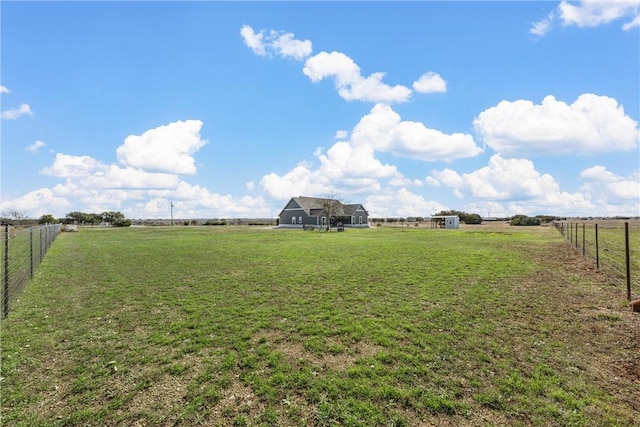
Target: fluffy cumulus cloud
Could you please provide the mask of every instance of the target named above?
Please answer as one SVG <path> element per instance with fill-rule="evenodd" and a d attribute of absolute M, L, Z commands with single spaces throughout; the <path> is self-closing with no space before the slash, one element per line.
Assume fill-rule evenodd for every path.
<path fill-rule="evenodd" d="M 32 110 L 28 104 L 23 103 L 18 107 L 3 111 L 0 114 L 1 120 L 13 120 L 17 119 L 22 116 L 27 115 L 32 116 Z"/>
<path fill-rule="evenodd" d="M 440 131 L 426 127 L 422 122 L 403 121 L 398 113 L 389 106 L 384 104 L 376 104 L 368 114 L 361 119 L 352 132 L 351 140 L 354 145 L 361 145 L 370 146 L 377 151 L 388 152 L 398 156 L 407 157 L 425 161 L 434 161 L 439 160 L 450 161 L 455 159 L 473 157 L 484 151 L 476 145 L 471 135 L 462 133 L 446 134 Z"/>
<path fill-rule="evenodd" d="M 47 144 L 40 140 L 36 140 L 34 143 L 26 147 L 25 150 L 33 153 L 37 153 L 40 149 L 46 146 L 46 145 Z"/>
<path fill-rule="evenodd" d="M 10 210 L 27 213 L 28 217 L 38 218 L 43 215 L 59 212 L 68 211 L 73 205 L 66 196 L 58 194 L 54 189 L 42 188 L 30 192 L 17 198 L 4 198 L 0 204 L 0 212 L 4 212 Z"/>
<path fill-rule="evenodd" d="M 298 40 L 293 33 L 263 30 L 256 32 L 250 25 L 243 25 L 240 34 L 246 46 L 259 56 L 269 56 L 273 55 L 292 58 L 300 61 L 305 60 L 303 72 L 314 83 L 326 79 L 332 79 L 340 97 L 350 101 L 354 100 L 378 103 L 396 103 L 408 101 L 412 93 L 411 89 L 401 84 L 391 85 L 384 82 L 385 72 L 375 72 L 369 75 L 364 75 L 355 61 L 344 53 L 336 51 L 328 52 L 324 51 L 312 56 L 312 43 L 308 40 Z M 412 84 L 416 91 L 424 93 L 439 92 L 446 92 L 446 82 L 439 74 L 429 71 Z"/>
<path fill-rule="evenodd" d="M 446 81 L 438 74 L 434 72 L 429 72 L 424 74 L 417 80 L 413 83 L 412 87 L 418 92 L 422 93 L 445 92 L 447 91 Z"/>
<path fill-rule="evenodd" d="M 0 85 L 0 94 L 6 93 L 10 93 L 10 89 L 7 88 L 7 87 Z"/>
<path fill-rule="evenodd" d="M 480 113 L 473 123 L 476 131 L 485 143 L 495 151 L 505 155 L 529 155 L 542 154 L 565 155 L 588 155 L 607 152 L 631 150 L 638 147 L 640 133 L 638 129 L 638 123 L 625 114 L 622 106 L 613 98 L 591 94 L 582 94 L 572 105 L 557 100 L 552 96 L 545 97 L 539 106 L 528 100 L 504 101 Z"/>
<path fill-rule="evenodd" d="M 284 32 L 271 30 L 271 31 L 262 30 L 256 33 L 250 25 L 243 25 L 240 31 L 241 36 L 245 44 L 257 55 L 262 56 L 276 55 L 295 59 L 301 61 L 308 57 L 312 52 L 312 43 L 308 40 L 302 40 L 296 39 L 293 33 Z"/>
<path fill-rule="evenodd" d="M 426 127 L 421 123 L 402 120 L 399 114 L 386 104 L 377 104 L 359 121 L 351 132 L 343 135 L 349 139 L 336 142 L 325 152 L 319 148 L 314 154 L 318 162 L 316 167 L 309 163 L 302 163 L 283 175 L 272 173 L 264 176 L 261 181 L 261 187 L 269 196 L 279 199 L 287 199 L 293 194 L 365 194 L 380 191 L 384 186 L 423 185 L 422 181 L 411 180 L 403 176 L 394 165 L 381 162 L 377 157 L 377 153 L 390 153 L 396 156 L 408 157 L 421 161 L 449 160 L 460 158 L 476 156 L 482 151 L 474 142 L 470 135 L 462 134 L 449 135 Z"/>
<path fill-rule="evenodd" d="M 527 159 L 506 159 L 497 154 L 491 157 L 487 166 L 469 173 L 459 173 L 449 169 L 431 171 L 431 177 L 443 185 L 454 187 L 454 193 L 462 199 L 473 201 L 474 206 L 483 208 L 482 213 L 492 206 L 496 213 L 499 207 L 510 215 L 524 212 L 532 214 L 547 213 L 551 210 L 555 212 L 560 210 L 565 212 L 569 211 L 576 214 L 593 211 L 595 207 L 583 193 L 570 193 L 561 191 L 560 186 L 550 174 L 542 174 L 535 169 L 533 162 Z"/>
<path fill-rule="evenodd" d="M 302 72 L 315 83 L 325 78 L 333 78 L 339 94 L 344 100 L 355 100 L 390 103 L 407 101 L 411 94 L 411 90 L 405 86 L 401 85 L 389 86 L 382 81 L 385 73 L 377 72 L 365 78 L 361 73 L 360 67 L 349 57 L 343 53 L 334 51 L 330 53 L 322 52 L 312 57 L 308 58 Z"/>
<path fill-rule="evenodd" d="M 289 199 L 292 195 L 325 194 L 333 193 L 330 179 L 321 175 L 318 171 L 313 171 L 309 164 L 302 163 L 282 175 L 271 173 L 262 177 L 260 184 L 264 191 L 271 197 L 282 200 Z"/>
<path fill-rule="evenodd" d="M 364 204 L 372 217 L 380 218 L 389 217 L 428 216 L 449 208 L 436 201 L 427 200 L 424 197 L 411 192 L 404 187 L 396 191 L 369 196 Z"/>
<path fill-rule="evenodd" d="M 138 136 L 133 135 L 126 138 L 123 144 L 116 150 L 119 163 L 107 164 L 89 156 L 79 156 L 57 153 L 51 165 L 42 169 L 40 173 L 63 181 L 51 188 L 39 189 L 18 198 L 3 198 L 0 210 L 11 209 L 24 211 L 32 218 L 48 213 L 60 217 L 71 210 L 80 210 L 88 212 L 101 212 L 107 210 L 119 210 L 131 218 L 169 218 L 170 206 L 173 202 L 175 218 L 206 218 L 215 217 L 270 216 L 273 211 L 262 197 L 236 197 L 213 193 L 203 187 L 190 184 L 179 178 L 180 173 L 195 173 L 194 153 L 207 142 L 198 135 L 202 124 L 198 119 L 175 122 L 149 130 Z M 45 143 L 34 143 L 32 149 L 41 148 Z"/>
<path fill-rule="evenodd" d="M 202 122 L 198 120 L 188 120 L 175 122 L 146 131 L 141 135 L 131 135 L 126 138 L 123 145 L 116 150 L 118 161 L 124 165 L 136 168 L 179 174 L 195 174 L 196 170 L 195 161 L 192 155 L 205 145 L 207 141 L 200 138 L 200 130 L 202 126 Z"/>
<path fill-rule="evenodd" d="M 97 160 L 88 156 L 76 156 L 57 153 L 54 161 L 51 166 L 43 168 L 41 172 L 42 174 L 62 178 L 85 178 L 97 172 L 106 170 L 108 166 Z"/>
<path fill-rule="evenodd" d="M 597 165 L 583 170 L 580 175 L 584 182 L 581 190 L 590 196 L 594 203 L 599 206 L 608 208 L 606 215 L 627 215 L 631 214 L 640 216 L 640 171 L 636 170 L 628 176 L 621 176 L 609 171 L 605 166 Z"/>
<path fill-rule="evenodd" d="M 533 23 L 530 32 L 535 35 L 542 36 L 551 30 L 557 21 L 564 26 L 594 27 L 611 23 L 619 20 L 623 22 L 622 29 L 626 31 L 640 26 L 640 19 L 639 15 L 640 5 L 640 0 L 585 0 L 577 2 L 571 2 L 563 0 L 558 6 L 543 19 Z"/>

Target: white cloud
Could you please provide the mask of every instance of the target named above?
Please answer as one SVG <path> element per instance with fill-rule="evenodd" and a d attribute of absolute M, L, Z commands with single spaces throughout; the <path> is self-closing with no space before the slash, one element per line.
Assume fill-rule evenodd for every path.
<path fill-rule="evenodd" d="M 261 181 L 262 189 L 273 198 L 286 199 L 295 195 L 314 195 L 331 193 L 346 194 L 368 194 L 380 191 L 384 183 L 393 186 L 422 185 L 421 181 L 412 180 L 403 176 L 394 165 L 382 163 L 376 156 L 376 152 L 388 152 L 398 156 L 408 157 L 423 161 L 447 160 L 475 156 L 482 151 L 473 141 L 470 135 L 457 134 L 449 135 L 427 128 L 422 123 L 402 121 L 398 114 L 385 104 L 376 104 L 369 114 L 365 115 L 354 128 L 349 139 L 336 142 L 325 153 L 319 148 L 314 153 L 320 164 L 315 170 L 311 164 L 302 163 L 283 175 L 272 173 L 264 176 Z"/>
<path fill-rule="evenodd" d="M 574 214 L 582 214 L 593 211 L 596 207 L 584 194 L 564 192 L 552 176 L 548 174 L 540 174 L 535 168 L 533 162 L 527 159 L 506 159 L 497 154 L 491 157 L 487 166 L 469 173 L 459 174 L 452 170 L 433 171 L 431 175 L 439 182 L 447 186 L 453 187 L 456 194 L 486 212 L 490 202 L 493 203 L 493 211 L 497 212 L 496 206 L 501 206 L 503 211 L 511 215 L 519 213 L 536 214 L 544 213 L 555 214 L 563 212 L 570 212 Z"/>
<path fill-rule="evenodd" d="M 248 25 L 243 25 L 240 32 L 244 42 L 254 53 L 260 56 L 266 56 L 274 54 L 284 57 L 289 57 L 301 61 L 308 57 L 312 52 L 312 43 L 308 40 L 298 40 L 293 33 L 288 33 L 272 30 L 267 33 L 264 29 L 257 33 Z"/>
<path fill-rule="evenodd" d="M 434 72 L 429 72 L 420 76 L 418 80 L 414 82 L 412 86 L 414 90 L 421 93 L 425 93 L 446 92 L 447 88 L 446 81 L 438 74 Z"/>
<path fill-rule="evenodd" d="M 49 167 L 45 167 L 41 172 L 42 174 L 62 178 L 85 178 L 98 171 L 102 171 L 107 169 L 107 166 L 95 159 L 88 156 L 75 156 L 57 153 L 53 165 Z"/>
<path fill-rule="evenodd" d="M 431 186 L 438 187 L 440 186 L 440 182 L 438 180 L 431 176 L 427 176 L 425 180 L 425 182 L 426 184 Z"/>
<path fill-rule="evenodd" d="M 281 176 L 273 173 L 263 176 L 260 183 L 264 191 L 271 197 L 282 200 L 287 199 L 293 196 L 304 195 L 308 195 L 327 194 L 332 193 L 332 188 L 324 177 L 318 176 L 318 173 L 312 172 L 306 164 L 301 164 Z"/>
<path fill-rule="evenodd" d="M 55 191 L 48 188 L 41 188 L 14 199 L 8 199 L 4 198 L 0 204 L 0 212 L 9 209 L 27 212 L 31 218 L 37 218 L 43 215 L 48 214 L 70 208 L 72 205 L 67 198 L 57 195 Z"/>
<path fill-rule="evenodd" d="M 166 173 L 156 173 L 130 167 L 122 167 L 115 165 L 110 165 L 107 169 L 94 172 L 83 180 L 82 185 L 87 188 L 102 189 L 108 188 L 119 189 L 143 189 L 166 188 L 176 188 L 180 182 L 178 175 Z"/>
<path fill-rule="evenodd" d="M 248 25 L 243 25 L 240 31 L 242 37 L 245 44 L 256 54 L 262 56 L 267 56 L 266 48 L 263 42 L 264 36 L 263 32 L 255 33 L 252 27 Z"/>
<path fill-rule="evenodd" d="M 625 177 L 615 174 L 608 170 L 605 166 L 597 165 L 582 171 L 580 175 L 586 182 L 582 189 L 594 195 L 593 197 L 599 200 L 606 205 L 625 203 L 630 201 L 636 203 L 635 215 L 640 215 L 640 175 L 637 171 L 629 176 Z"/>
<path fill-rule="evenodd" d="M 622 29 L 627 31 L 635 27 L 640 26 L 640 19 L 639 14 L 640 4 L 640 0 L 585 0 L 571 3 L 565 0 L 563 0 L 556 9 L 555 9 L 544 19 L 534 23 L 529 31 L 533 34 L 541 36 L 550 31 L 555 22 L 559 21 L 563 26 L 594 27 L 608 24 L 614 21 L 623 19 L 627 21 L 622 25 Z"/>
<path fill-rule="evenodd" d="M 178 174 L 196 174 L 195 159 L 191 156 L 208 142 L 200 138 L 200 132 L 203 123 L 198 120 L 187 120 L 185 121 L 178 121 L 144 132 L 141 136 L 131 135 L 126 138 L 123 144 L 116 150 L 118 161 L 124 165 L 138 168 Z"/>
<path fill-rule="evenodd" d="M 623 30 L 628 31 L 636 27 L 640 27 L 640 15 L 638 16 L 636 16 L 632 21 L 625 23 L 622 27 Z"/>
<path fill-rule="evenodd" d="M 71 210 L 79 210 L 87 212 L 102 212 L 106 210 L 118 210 L 131 218 L 168 218 L 170 214 L 169 204 L 174 201 L 176 218 L 214 218 L 271 216 L 275 213 L 262 197 L 237 197 L 212 193 L 204 187 L 193 185 L 181 180 L 178 175 L 179 171 L 190 170 L 183 165 L 190 165 L 193 158 L 189 155 L 206 143 L 200 137 L 199 132 L 202 122 L 192 120 L 184 122 L 176 122 L 144 132 L 141 136 L 129 136 L 118 150 L 120 164 L 107 165 L 89 156 L 76 156 L 58 153 L 51 165 L 42 169 L 40 173 L 64 180 L 50 189 L 44 188 L 15 199 L 3 198 L 2 209 L 13 209 L 24 210 L 31 217 L 37 217 L 43 214 L 52 214 L 57 217 L 61 217 Z M 154 149 L 177 162 L 177 167 L 166 167 L 154 157 Z M 144 161 L 139 161 L 141 167 L 133 166 L 139 157 L 145 155 L 151 157 Z M 156 172 L 162 168 L 171 169 L 171 172 Z"/>
<path fill-rule="evenodd" d="M 402 85 L 390 86 L 383 82 L 384 73 L 376 72 L 366 77 L 361 74 L 360 68 L 350 57 L 340 52 L 321 52 L 314 56 L 310 56 L 312 52 L 312 42 L 308 40 L 298 40 L 293 33 L 272 30 L 268 32 L 263 30 L 257 33 L 249 25 L 245 25 L 239 30 L 245 44 L 256 54 L 262 56 L 275 55 L 292 58 L 301 61 L 307 59 L 302 72 L 314 82 L 318 82 L 326 78 L 333 78 L 338 93 L 344 100 L 354 100 L 391 103 L 408 101 L 412 90 Z M 432 82 L 425 82 L 418 86 L 425 88 L 429 84 L 437 91 L 442 91 L 442 84 L 447 85 L 439 76 L 435 75 Z"/>
<path fill-rule="evenodd" d="M 599 153 L 630 150 L 638 146 L 640 133 L 636 122 L 624 113 L 624 109 L 612 98 L 590 94 L 582 94 L 573 104 L 569 105 L 550 96 L 545 97 L 539 106 L 525 100 L 505 101 L 480 113 L 474 121 L 476 131 L 486 144 L 497 152 L 506 155 L 542 154 L 565 155 L 589 155 Z"/>
<path fill-rule="evenodd" d="M 39 150 L 41 148 L 47 145 L 42 141 L 38 140 L 32 144 L 26 147 L 25 150 L 30 152 L 37 153 Z"/>
<path fill-rule="evenodd" d="M 7 87 L 0 85 L 0 94 L 3 93 L 10 93 L 10 91 Z"/>
<path fill-rule="evenodd" d="M 1 119 L 6 120 L 14 120 L 24 115 L 32 115 L 31 107 L 27 104 L 23 103 L 19 107 L 3 111 L 0 114 Z"/>
<path fill-rule="evenodd" d="M 559 16 L 564 26 L 575 25 L 582 27 L 593 27 L 609 23 L 617 19 L 633 17 L 637 17 L 640 2 L 636 0 L 613 1 L 609 0 L 584 0 L 573 5 L 567 1 L 562 1 L 558 7 Z"/>
<path fill-rule="evenodd" d="M 335 135 L 334 138 L 337 139 L 344 139 L 348 137 L 349 133 L 348 131 L 344 130 L 338 130 Z"/>
<path fill-rule="evenodd" d="M 548 17 L 542 20 L 533 23 L 529 32 L 537 36 L 542 36 L 549 32 L 552 28 L 552 26 L 555 14 L 551 13 Z"/>
<path fill-rule="evenodd" d="M 377 104 L 372 109 L 369 114 L 363 117 L 353 130 L 351 140 L 356 145 L 368 145 L 379 151 L 392 153 L 398 156 L 407 157 L 425 161 L 432 161 L 441 160 L 450 161 L 454 159 L 472 157 L 480 154 L 483 150 L 475 144 L 471 135 L 462 133 L 446 134 L 434 129 L 427 128 L 422 122 L 402 121 L 400 115 L 387 105 Z"/>
<path fill-rule="evenodd" d="M 371 217 L 377 218 L 418 216 L 427 217 L 448 208 L 436 201 L 427 200 L 423 197 L 415 194 L 402 187 L 397 191 L 383 193 L 369 196 L 364 204 L 368 211 Z"/>
<path fill-rule="evenodd" d="M 343 53 L 334 51 L 330 53 L 322 52 L 312 57 L 308 58 L 302 72 L 309 77 L 313 83 L 329 77 L 333 78 L 339 94 L 344 100 L 355 100 L 390 103 L 407 101 L 411 94 L 411 90 L 403 85 L 390 86 L 382 82 L 385 73 L 374 73 L 367 77 L 363 77 L 359 66 L 349 57 Z"/>
<path fill-rule="evenodd" d="M 308 40 L 296 40 L 294 34 L 290 33 L 286 33 L 282 34 L 272 31 L 272 36 L 273 40 L 271 44 L 276 53 L 284 57 L 290 57 L 295 59 L 301 61 L 308 57 L 312 52 L 312 43 Z"/>

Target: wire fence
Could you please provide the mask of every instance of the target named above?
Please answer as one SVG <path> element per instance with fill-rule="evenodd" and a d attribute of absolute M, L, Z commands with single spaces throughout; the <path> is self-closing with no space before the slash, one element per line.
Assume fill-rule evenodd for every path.
<path fill-rule="evenodd" d="M 0 257 L 2 261 L 0 272 L 3 280 L 1 298 L 2 311 L 1 318 L 7 318 L 11 308 L 42 261 L 51 245 L 61 230 L 60 224 L 19 228 L 8 225 L 2 225 L 2 235 L 0 249 Z"/>
<path fill-rule="evenodd" d="M 611 220 L 599 222 L 594 221 L 580 222 L 555 222 L 554 226 L 578 251 L 595 262 L 597 269 L 605 274 L 617 285 L 625 284 L 627 300 L 632 301 L 632 290 L 638 291 L 638 283 L 640 283 L 640 221 L 627 222 Z"/>

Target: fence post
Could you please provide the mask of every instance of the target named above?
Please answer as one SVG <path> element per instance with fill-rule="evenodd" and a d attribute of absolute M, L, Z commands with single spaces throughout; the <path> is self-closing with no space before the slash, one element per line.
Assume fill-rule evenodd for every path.
<path fill-rule="evenodd" d="M 30 236 L 29 234 L 30 250 L 30 278 L 32 279 L 34 275 L 34 268 L 33 255 L 34 257 L 33 250 L 33 227 L 29 227 Z"/>
<path fill-rule="evenodd" d="M 570 222 L 568 225 L 569 231 L 568 235 L 569 239 L 569 241 L 572 245 L 573 239 L 573 224 Z"/>
<path fill-rule="evenodd" d="M 625 243 L 626 265 L 626 276 L 627 294 L 627 298 L 629 302 L 631 299 L 631 289 L 630 266 L 630 255 L 629 232 L 629 223 L 625 221 Z"/>
<path fill-rule="evenodd" d="M 599 270 L 599 250 L 598 231 L 598 225 L 596 222 L 595 227 L 595 242 L 596 258 L 596 262 L 597 270 Z"/>
<path fill-rule="evenodd" d="M 9 230 L 9 224 L 5 225 L 4 260 L 4 275 L 3 279 L 4 283 L 4 297 L 2 302 L 3 308 L 3 318 L 7 318 L 9 311 L 9 239 L 10 235 Z"/>
<path fill-rule="evenodd" d="M 586 249 L 585 232 L 585 225 L 583 222 L 582 233 L 582 253 L 584 257 L 586 254 Z"/>
<path fill-rule="evenodd" d="M 43 251 L 43 230 L 41 226 L 39 229 L 39 250 L 40 248 L 39 255 L 39 263 L 41 263 L 44 256 Z"/>

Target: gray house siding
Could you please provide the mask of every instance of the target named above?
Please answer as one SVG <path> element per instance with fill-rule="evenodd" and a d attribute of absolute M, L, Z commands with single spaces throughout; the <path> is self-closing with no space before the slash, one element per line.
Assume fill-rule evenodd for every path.
<path fill-rule="evenodd" d="M 308 197 L 293 197 L 286 205 L 279 214 L 279 226 L 285 228 L 302 228 L 306 225 L 311 225 L 320 227 L 325 225 L 329 219 L 324 216 L 323 205 L 327 199 Z M 337 201 L 333 201 L 339 204 L 336 215 L 331 218 L 331 225 L 334 226 L 339 222 L 348 227 L 369 227 L 368 222 L 368 213 L 361 204 L 356 204 L 344 205 Z"/>
<path fill-rule="evenodd" d="M 292 226 L 301 228 L 305 225 L 312 225 L 316 226 L 319 225 L 319 220 L 317 216 L 308 214 L 293 198 L 290 201 L 281 212 L 279 216 L 279 226 Z"/>

